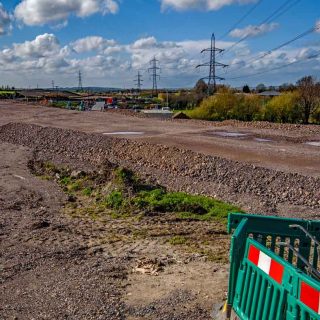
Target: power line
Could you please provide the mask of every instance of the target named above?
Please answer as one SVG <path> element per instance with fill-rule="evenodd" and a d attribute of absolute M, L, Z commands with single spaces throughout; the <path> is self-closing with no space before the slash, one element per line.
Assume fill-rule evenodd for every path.
<path fill-rule="evenodd" d="M 276 19 L 285 13 L 295 5 L 302 0 L 297 0 L 290 4 L 290 2 L 294 1 L 292 0 L 288 0 L 283 4 L 270 15 L 255 27 L 255 30 L 258 30 L 261 25 L 273 22 Z M 224 53 L 226 53 L 230 51 L 240 44 L 241 43 L 251 37 L 252 37 L 252 34 L 248 34 L 246 35 L 240 39 L 235 43 L 233 45 L 226 49 Z M 289 6 L 286 5 L 288 5 L 289 3 Z"/>
<path fill-rule="evenodd" d="M 206 49 L 202 49 L 201 53 L 205 52 L 209 52 L 210 54 L 210 61 L 206 63 L 198 65 L 196 68 L 203 67 L 208 67 L 209 69 L 209 73 L 208 77 L 201 78 L 203 79 L 201 80 L 207 79 L 208 81 L 208 94 L 211 94 L 212 88 L 213 85 L 213 91 L 215 94 L 216 90 L 216 80 L 223 80 L 225 79 L 216 75 L 216 67 L 227 67 L 227 65 L 220 63 L 216 61 L 216 53 L 220 53 L 223 52 L 223 49 L 220 49 L 215 46 L 215 36 L 213 32 L 211 39 L 211 47 Z"/>
<path fill-rule="evenodd" d="M 140 91 L 142 86 L 142 82 L 143 82 L 141 73 L 140 72 L 139 70 L 135 80 L 134 81 L 137 87 L 138 91 Z"/>
<path fill-rule="evenodd" d="M 260 60 L 274 52 L 306 36 L 318 30 L 320 30 L 320 25 L 317 25 L 317 26 L 307 29 L 307 30 L 291 39 L 285 42 L 257 57 L 253 57 L 253 58 L 248 60 L 247 62 L 252 63 Z M 242 62 L 238 62 L 236 63 L 232 63 L 229 65 L 234 65 L 239 64 Z"/>
<path fill-rule="evenodd" d="M 294 61 L 290 63 L 276 67 L 263 71 L 248 75 L 241 76 L 235 77 L 227 78 L 227 80 L 235 80 L 244 78 L 248 78 L 253 77 L 259 75 L 265 74 L 270 72 L 273 71 L 285 68 L 292 65 L 302 62 L 305 60 L 309 60 L 314 59 L 320 56 L 320 50 L 319 52 L 310 56 L 300 60 Z"/>
<path fill-rule="evenodd" d="M 264 0 L 261 0 L 257 3 L 251 8 L 235 23 L 220 37 L 219 38 L 218 40 L 220 40 L 224 38 L 233 30 L 242 22 L 260 5 L 263 1 Z"/>
<path fill-rule="evenodd" d="M 160 80 L 160 75 L 158 75 L 158 72 L 160 72 L 160 68 L 158 66 L 158 62 L 159 62 L 155 57 L 150 61 L 151 67 L 152 68 L 148 68 L 149 73 L 151 72 L 153 82 L 152 95 L 157 95 L 158 93 L 158 89 L 157 82 L 159 78 Z"/>

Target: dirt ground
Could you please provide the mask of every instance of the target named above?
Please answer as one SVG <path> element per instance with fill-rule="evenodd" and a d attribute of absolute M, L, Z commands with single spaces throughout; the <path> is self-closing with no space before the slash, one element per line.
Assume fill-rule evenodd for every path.
<path fill-rule="evenodd" d="M 180 320 L 184 319 L 197 320 L 208 319 L 213 306 L 221 304 L 225 299 L 227 290 L 229 238 L 222 223 L 187 220 L 183 221 L 170 214 L 132 219 L 91 219 L 83 217 L 72 217 L 65 212 L 64 207 L 68 200 L 66 195 L 55 182 L 42 179 L 31 173 L 28 163 L 35 157 L 34 150 L 0 141 L 0 319 L 126 319 L 133 320 L 152 319 Z M 82 113 L 0 101 L 0 126 L 13 122 L 19 122 L 54 127 L 73 129 L 90 133 L 111 134 L 115 136 L 184 148 L 206 154 L 224 157 L 286 172 L 298 173 L 311 177 L 320 177 L 320 147 L 304 144 L 308 142 L 320 141 L 320 130 L 313 126 L 311 130 L 298 128 L 290 130 L 275 128 L 262 129 L 251 127 L 216 126 L 208 123 L 180 121 L 163 121 L 132 117 L 111 113 Z M 188 239 L 187 243 L 174 245 L 169 240 L 176 236 L 183 236 Z M 238 137 L 225 137 L 223 132 L 242 133 L 247 135 Z M 122 134 L 129 131 L 136 134 Z"/>
<path fill-rule="evenodd" d="M 192 221 L 181 221 L 172 216 L 146 217 L 141 220 L 119 219 L 110 219 L 96 220 L 68 216 L 63 209 L 67 197 L 55 182 L 41 179 L 33 175 L 28 168 L 28 161 L 33 158 L 32 150 L 10 144 L 0 143 L 0 213 L 0 319 L 184 319 L 209 319 L 213 304 L 222 303 L 226 295 L 227 275 L 227 264 L 204 255 L 183 245 L 172 245 L 167 242 L 173 235 L 183 235 L 189 238 L 192 243 L 203 242 L 220 257 L 227 258 L 228 237 L 220 223 Z"/>
<path fill-rule="evenodd" d="M 161 144 L 189 149 L 201 153 L 254 164 L 260 166 L 286 172 L 294 172 L 310 176 L 320 176 L 320 147 L 316 145 L 309 145 L 305 142 L 320 142 L 320 126 L 299 127 L 295 126 L 273 126 L 260 128 L 251 124 L 234 126 L 230 124 L 217 124 L 199 121 L 161 121 L 154 119 L 132 117 L 110 112 L 88 112 L 82 113 L 75 111 L 62 110 L 32 105 L 19 104 L 8 101 L 0 101 L 0 126 L 12 122 L 21 122 L 77 130 L 89 133 L 98 133 Z M 243 136 L 224 136 L 223 132 L 246 134 Z"/>

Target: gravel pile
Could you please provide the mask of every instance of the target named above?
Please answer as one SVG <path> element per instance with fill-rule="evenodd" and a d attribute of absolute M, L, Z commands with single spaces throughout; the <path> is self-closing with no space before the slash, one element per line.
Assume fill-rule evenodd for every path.
<path fill-rule="evenodd" d="M 213 196 L 229 202 L 238 204 L 248 211 L 255 213 L 260 213 L 286 215 L 294 214 L 296 216 L 316 218 L 319 214 L 320 202 L 320 179 L 292 173 L 285 173 L 230 160 L 196 153 L 191 151 L 159 145 L 154 145 L 143 142 L 108 137 L 97 134 L 87 134 L 70 130 L 42 127 L 24 124 L 8 124 L 0 128 L 0 140 L 33 148 L 39 155 L 50 156 L 56 159 L 68 158 L 96 165 L 102 164 L 106 159 L 112 162 L 129 168 L 139 173 L 142 177 L 165 186 L 170 190 L 182 191 Z"/>

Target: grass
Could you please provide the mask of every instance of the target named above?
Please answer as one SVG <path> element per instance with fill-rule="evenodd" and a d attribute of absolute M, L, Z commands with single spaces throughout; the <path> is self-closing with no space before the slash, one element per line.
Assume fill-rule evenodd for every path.
<path fill-rule="evenodd" d="M 15 94 L 15 91 L 11 91 L 9 90 L 7 91 L 0 91 L 0 95 L 13 94 Z"/>
<path fill-rule="evenodd" d="M 132 199 L 133 203 L 141 209 L 158 212 L 175 212 L 179 218 L 184 219 L 208 220 L 215 219 L 226 219 L 229 212 L 238 212 L 242 210 L 237 207 L 209 197 L 193 195 L 181 192 L 167 192 L 163 189 L 156 189 L 149 191 L 144 191 L 140 192 Z"/>
<path fill-rule="evenodd" d="M 184 236 L 175 236 L 171 238 L 171 240 L 170 238 L 168 242 L 172 245 L 182 245 L 186 244 L 187 240 Z"/>
<path fill-rule="evenodd" d="M 51 162 L 43 163 L 41 175 L 47 179 L 51 177 L 56 180 L 66 193 L 75 197 L 79 203 L 81 210 L 77 210 L 77 213 L 84 213 L 95 218 L 102 215 L 106 214 L 113 218 L 125 218 L 132 216 L 140 218 L 145 215 L 156 214 L 173 213 L 180 219 L 188 219 L 204 221 L 216 220 L 225 223 L 229 212 L 241 212 L 241 209 L 237 207 L 210 197 L 196 195 L 180 192 L 169 192 L 163 187 L 146 184 L 142 181 L 131 171 L 124 168 L 118 168 L 113 170 L 111 174 L 111 181 L 103 181 L 99 176 L 82 175 L 81 178 L 73 177 L 68 169 L 55 167 Z"/>

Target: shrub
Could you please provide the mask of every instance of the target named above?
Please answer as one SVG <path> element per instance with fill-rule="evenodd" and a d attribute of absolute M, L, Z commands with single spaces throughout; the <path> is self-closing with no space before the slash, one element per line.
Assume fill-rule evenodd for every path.
<path fill-rule="evenodd" d="M 286 92 L 279 96 L 273 98 L 265 104 L 264 113 L 264 117 L 263 115 L 264 120 L 273 122 L 290 123 L 296 123 L 301 122 L 303 117 L 302 110 L 299 105 L 299 96 L 298 92 Z"/>

